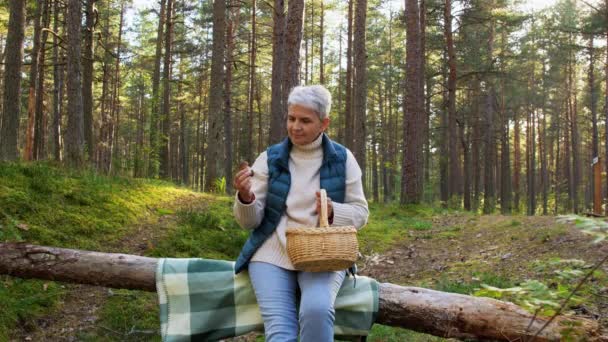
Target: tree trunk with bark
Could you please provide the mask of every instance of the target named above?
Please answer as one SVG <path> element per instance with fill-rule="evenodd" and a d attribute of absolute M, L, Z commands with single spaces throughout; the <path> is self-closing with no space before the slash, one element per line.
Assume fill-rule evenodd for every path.
<path fill-rule="evenodd" d="M 18 159 L 18 141 L 20 109 L 21 87 L 21 68 L 23 61 L 23 55 L 24 49 L 23 45 L 25 28 L 26 6 L 25 2 L 21 0 L 9 0 L 9 16 L 8 31 L 6 45 L 6 49 L 3 97 L 3 110 L 0 125 L 1 129 L 0 134 L 0 160 L 11 161 Z"/>
<path fill-rule="evenodd" d="M 48 121 L 47 116 L 44 110 L 44 97 L 46 49 L 46 44 L 48 36 L 48 32 L 50 21 L 50 1 L 48 0 L 40 3 L 43 5 L 41 19 L 41 34 L 39 58 L 38 69 L 37 73 L 38 77 L 35 99 L 35 119 L 34 132 L 33 151 L 32 150 L 33 160 L 46 159 L 47 124 Z"/>
<path fill-rule="evenodd" d="M 232 133 L 233 129 L 232 118 L 233 115 L 232 94 L 233 65 L 235 57 L 234 55 L 236 34 L 239 23 L 240 2 L 230 3 L 230 16 L 226 32 L 226 59 L 225 75 L 224 108 L 224 149 L 225 151 L 223 161 L 224 172 L 226 179 L 226 190 L 228 194 L 232 194 L 232 189 L 233 139 Z"/>
<path fill-rule="evenodd" d="M 160 154 L 159 133 L 159 121 L 160 115 L 159 110 L 161 102 L 160 93 L 161 64 L 162 56 L 163 38 L 166 13 L 166 0 L 160 0 L 159 20 L 157 29 L 156 44 L 153 75 L 152 76 L 152 102 L 150 114 L 150 125 L 149 142 L 150 148 L 148 170 L 148 176 L 153 178 L 159 175 L 159 163 L 158 159 Z"/>
<path fill-rule="evenodd" d="M 353 47 L 355 52 L 353 62 L 354 67 L 353 100 L 353 117 L 355 117 L 355 144 L 353 152 L 362 171 L 362 182 L 366 185 L 366 127 L 367 83 L 367 54 L 365 44 L 365 40 L 367 5 L 367 0 L 357 0 L 355 14 Z"/>
<path fill-rule="evenodd" d="M 290 0 L 287 14 L 284 40 L 285 58 L 283 66 L 282 95 L 282 116 L 281 120 L 283 127 L 286 127 L 287 103 L 288 95 L 294 87 L 300 84 L 300 52 L 302 37 L 304 6 L 304 0 Z M 282 130 L 284 135 L 285 129 Z"/>
<path fill-rule="evenodd" d="M 608 34 L 606 36 L 606 56 L 604 70 L 605 68 L 605 85 L 608 90 Z M 608 132 L 608 105 L 605 105 L 604 109 L 605 121 L 605 131 Z M 606 172 L 608 176 L 608 147 L 605 150 L 605 156 L 604 160 Z M 608 9 L 605 14 L 606 22 L 606 29 L 608 33 L 608 31 Z M 605 104 L 608 104 L 608 91 L 605 91 Z M 608 146 L 608 134 L 605 134 L 605 146 Z M 604 183 L 606 183 L 606 192 L 608 195 L 608 180 Z M 605 208 L 605 215 L 608 215 L 608 204 Z M 604 1 L 605 8 L 608 8 L 608 0 Z"/>
<path fill-rule="evenodd" d="M 484 159 L 484 201 L 483 214 L 489 214 L 494 211 L 496 202 L 495 193 L 494 155 L 494 147 L 495 143 L 494 134 L 495 94 L 493 80 L 487 79 L 487 89 L 485 108 L 485 123 Z M 490 61 L 488 66 L 489 70 L 493 70 L 493 60 L 494 34 L 495 26 L 494 19 L 490 19 L 490 23 L 488 43 L 488 60 Z"/>
<path fill-rule="evenodd" d="M 214 0 L 213 9 L 213 45 L 212 50 L 211 73 L 208 114 L 209 118 L 208 134 L 207 138 L 209 142 L 207 150 L 207 159 L 205 175 L 205 191 L 215 190 L 214 183 L 218 175 L 222 158 L 220 155 L 220 151 L 222 139 L 222 108 L 224 96 L 224 63 L 226 28 L 226 5 L 225 0 Z"/>
<path fill-rule="evenodd" d="M 120 146 L 120 127 L 121 129 L 120 121 L 122 106 L 120 98 L 121 90 L 121 52 L 123 28 L 124 24 L 125 4 L 123 1 L 120 8 L 117 44 L 115 54 L 114 79 L 112 99 L 112 113 L 111 115 L 113 124 L 112 144 L 111 142 L 112 150 L 111 154 L 116 160 L 116 167 L 115 172 L 119 173 L 122 169 L 122 155 L 123 151 Z"/>
<path fill-rule="evenodd" d="M 27 107 L 28 117 L 26 129 L 25 146 L 23 153 L 23 158 L 25 161 L 29 161 L 33 160 L 33 150 L 35 129 L 36 91 L 39 82 L 38 75 L 38 66 L 40 62 L 40 56 L 41 50 L 40 46 L 41 28 L 41 20 L 44 4 L 47 0 L 35 1 L 34 22 L 34 28 L 33 45 L 31 53 L 31 60 L 29 78 L 29 89 Z"/>
<path fill-rule="evenodd" d="M 456 53 L 454 47 L 452 32 L 452 27 L 451 0 L 445 0 L 444 15 L 444 32 L 446 43 L 449 71 L 448 75 L 447 88 L 448 95 L 447 98 L 448 124 L 447 128 L 449 157 L 448 188 L 448 198 L 455 196 L 459 193 L 459 181 L 461 178 L 459 164 L 457 139 L 456 94 L 456 81 L 457 77 L 456 60 Z"/>
<path fill-rule="evenodd" d="M 53 35 L 53 59 L 54 63 L 53 68 L 53 120 L 52 127 L 53 157 L 56 162 L 60 162 L 63 158 L 62 151 L 63 151 L 61 129 L 61 120 L 63 105 L 63 89 L 64 67 L 59 65 L 60 57 L 58 44 L 59 42 L 57 35 Z M 53 1 L 53 10 L 54 20 L 53 29 L 55 33 L 59 34 L 59 5 L 57 1 Z"/>
<path fill-rule="evenodd" d="M 172 59 L 173 37 L 173 7 L 176 1 L 172 0 L 167 0 L 165 24 L 166 24 L 165 32 L 165 41 L 164 45 L 165 49 L 163 71 L 163 97 L 160 122 L 161 134 L 159 141 L 159 174 L 161 178 L 167 179 L 171 179 L 171 172 L 169 143 L 170 139 L 171 123 L 170 117 L 171 99 L 171 85 L 170 81 L 172 76 Z"/>
<path fill-rule="evenodd" d="M 84 164 L 84 128 L 81 71 L 81 19 L 82 15 L 81 11 L 80 0 L 67 0 L 66 24 L 67 30 L 67 74 L 68 118 L 67 137 L 66 141 L 67 153 L 66 159 L 68 166 L 75 168 L 81 168 Z"/>
<path fill-rule="evenodd" d="M 256 57 L 257 51 L 256 28 L 256 0 L 252 0 L 251 3 L 250 25 L 251 28 L 249 44 L 249 68 L 248 91 L 248 102 L 247 133 L 247 137 L 245 147 L 245 158 L 248 162 L 253 163 L 254 153 L 254 144 L 253 133 L 254 129 L 253 125 L 254 121 L 254 97 L 256 70 Z"/>
<path fill-rule="evenodd" d="M 344 101 L 345 105 L 344 112 L 344 145 L 351 150 L 354 149 L 354 135 L 355 119 L 353 113 L 353 94 L 352 90 L 353 86 L 353 46 L 352 42 L 353 32 L 354 0 L 348 0 L 348 13 L 347 36 L 346 70 L 345 80 L 344 78 L 345 86 L 345 97 Z"/>
<path fill-rule="evenodd" d="M 272 73 L 271 88 L 272 88 L 271 103 L 271 115 L 270 124 L 269 143 L 273 144 L 279 142 L 283 137 L 286 131 L 286 115 L 283 111 L 283 83 L 282 85 L 284 70 L 283 64 L 286 57 L 285 42 L 285 0 L 274 0 L 273 13 Z"/>
<path fill-rule="evenodd" d="M 94 62 L 94 45 L 95 25 L 97 21 L 97 11 L 95 5 L 96 0 L 87 0 L 85 13 L 86 25 L 84 32 L 83 76 L 83 89 L 84 127 L 85 142 L 90 161 L 93 161 L 95 157 L 95 146 L 93 134 L 93 84 Z"/>
<path fill-rule="evenodd" d="M 417 0 L 406 0 L 406 7 L 406 48 L 407 52 L 406 59 L 406 70 L 404 112 L 403 131 L 404 146 L 402 162 L 401 204 L 420 203 L 422 195 L 420 183 L 422 168 L 420 164 L 422 160 L 423 118 L 423 108 L 419 90 L 421 79 L 423 75 L 421 68 L 420 34 L 419 9 Z"/>
<path fill-rule="evenodd" d="M 596 322 L 580 318 L 558 317 L 536 336 L 537 332 L 546 324 L 549 318 L 536 316 L 511 303 L 491 299 L 437 291 L 415 287 L 405 287 L 388 283 L 381 283 L 379 287 L 379 310 L 376 323 L 391 326 L 405 328 L 447 338 L 508 341 L 520 340 L 533 341 L 544 341 L 559 340 L 566 331 L 587 340 L 602 340 L 601 331 Z M 112 253 L 105 253 L 30 245 L 28 244 L 0 243 L 0 274 L 24 278 L 31 278 L 87 284 L 118 288 L 145 290 L 152 292 L 156 290 L 155 278 L 157 259 L 141 256 Z"/>

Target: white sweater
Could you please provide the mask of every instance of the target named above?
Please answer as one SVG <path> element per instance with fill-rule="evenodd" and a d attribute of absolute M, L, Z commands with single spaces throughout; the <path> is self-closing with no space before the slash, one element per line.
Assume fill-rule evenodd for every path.
<path fill-rule="evenodd" d="M 307 145 L 294 145 L 290 151 L 289 166 L 291 177 L 291 185 L 286 201 L 287 208 L 274 232 L 255 253 L 251 260 L 270 263 L 286 269 L 293 270 L 294 268 L 287 254 L 285 232 L 287 227 L 311 227 L 318 226 L 318 215 L 316 211 L 316 198 L 315 194 L 320 188 L 320 168 L 323 160 L 322 133 L 316 140 Z M 352 153 L 347 149 L 346 172 L 346 185 L 344 203 L 337 203 L 332 201 L 334 216 L 332 226 L 355 226 L 358 230 L 366 224 L 368 216 L 368 206 L 364 195 L 361 178 L 361 171 Z M 233 210 L 236 219 L 240 226 L 247 229 L 252 229 L 259 226 L 263 218 L 268 185 L 268 176 L 267 155 L 264 151 L 256 160 L 253 165 L 254 175 L 252 181 L 252 190 L 255 195 L 255 200 L 249 204 L 243 204 L 239 199 L 237 194 Z"/>

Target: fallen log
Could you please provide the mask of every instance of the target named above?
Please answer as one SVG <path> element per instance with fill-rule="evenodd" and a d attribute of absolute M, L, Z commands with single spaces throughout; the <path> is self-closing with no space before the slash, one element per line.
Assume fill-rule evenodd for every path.
<path fill-rule="evenodd" d="M 566 334 L 587 340 L 606 341 L 601 335 L 597 322 L 586 319 L 561 316 L 556 319 L 535 337 L 537 333 L 549 319 L 545 317 L 536 317 L 514 304 L 492 299 L 449 293 L 414 287 L 405 287 L 383 282 L 379 290 L 379 312 L 376 323 L 391 326 L 399 327 L 443 337 L 451 337 L 463 339 L 512 341 L 558 341 Z M 155 291 L 155 272 L 157 259 L 133 255 L 97 252 L 40 246 L 21 243 L 0 243 L 0 274 L 24 278 L 31 278 L 150 291 Z"/>

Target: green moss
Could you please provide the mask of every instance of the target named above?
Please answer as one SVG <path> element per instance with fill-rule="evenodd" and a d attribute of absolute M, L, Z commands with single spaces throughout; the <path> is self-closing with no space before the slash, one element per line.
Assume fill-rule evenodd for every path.
<path fill-rule="evenodd" d="M 18 324 L 34 328 L 36 319 L 57 307 L 59 300 L 65 291 L 57 283 L 37 280 L 26 280 L 4 276 L 0 276 L 0 303 L 2 303 L 2 310 L 0 316 L 0 341 L 8 341 L 9 337 L 8 334 L 12 329 L 10 328 Z"/>
<path fill-rule="evenodd" d="M 155 293 L 125 290 L 113 290 L 113 293 L 99 312 L 100 318 L 96 324 L 97 328 L 94 332 L 91 332 L 78 336 L 80 341 L 97 341 L 101 340 L 116 341 L 160 341 L 159 312 L 156 295 Z"/>
<path fill-rule="evenodd" d="M 431 342 L 436 342 L 445 341 L 445 339 L 429 335 L 428 334 L 418 333 L 410 330 L 385 326 L 377 324 L 373 326 L 373 327 L 368 337 L 367 341 L 374 342 L 397 341 L 408 341 Z"/>
<path fill-rule="evenodd" d="M 178 188 L 169 183 L 100 176 L 90 171 L 75 172 L 56 167 L 49 163 L 0 163 L 0 242 L 26 241 L 31 243 L 61 247 L 106 251 L 132 231 L 136 224 L 145 221 L 150 209 L 191 193 L 188 189 Z M 56 283 L 46 282 L 46 290 L 40 291 L 43 282 L 2 277 L 0 281 L 0 302 L 2 306 L 0 317 L 0 340 L 5 340 L 6 334 L 17 325 L 34 325 L 35 318 L 55 309 L 60 303 L 62 292 Z"/>

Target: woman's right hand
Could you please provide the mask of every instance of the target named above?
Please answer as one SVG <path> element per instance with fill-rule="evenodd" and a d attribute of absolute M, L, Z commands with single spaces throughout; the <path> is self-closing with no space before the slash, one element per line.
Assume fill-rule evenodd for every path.
<path fill-rule="evenodd" d="M 246 204 L 253 202 L 253 200 L 256 198 L 251 190 L 252 183 L 251 179 L 253 175 L 253 170 L 249 167 L 248 162 L 244 161 L 239 164 L 239 171 L 235 175 L 233 184 L 234 188 L 238 191 L 238 196 L 241 201 Z"/>

